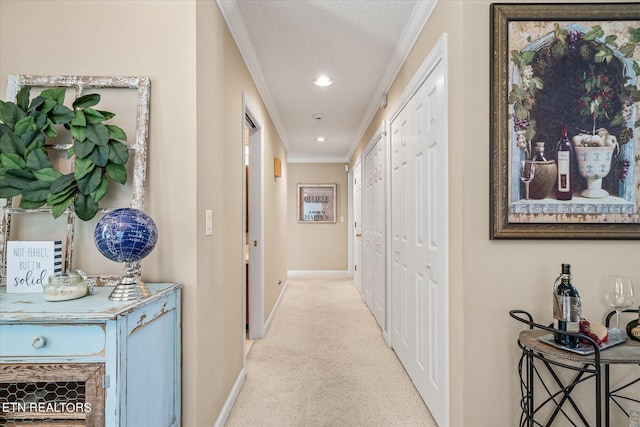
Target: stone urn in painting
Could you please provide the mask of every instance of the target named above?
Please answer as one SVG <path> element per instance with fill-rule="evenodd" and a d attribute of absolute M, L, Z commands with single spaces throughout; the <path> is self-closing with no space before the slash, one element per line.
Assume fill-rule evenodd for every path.
<path fill-rule="evenodd" d="M 609 196 L 608 192 L 602 188 L 602 180 L 607 176 L 610 171 L 614 151 L 618 146 L 616 138 L 607 134 L 598 138 L 598 134 L 593 136 L 580 134 L 573 138 L 573 143 L 580 175 L 587 180 L 587 187 L 580 195 L 589 198 L 603 198 Z"/>

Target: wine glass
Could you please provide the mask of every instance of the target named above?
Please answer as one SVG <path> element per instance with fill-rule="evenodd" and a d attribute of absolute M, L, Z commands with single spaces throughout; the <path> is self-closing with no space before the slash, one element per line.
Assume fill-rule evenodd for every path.
<path fill-rule="evenodd" d="M 531 161 L 521 161 L 521 165 L 520 180 L 524 183 L 525 189 L 525 200 L 529 200 L 529 183 L 533 180 L 535 173 L 535 163 Z"/>
<path fill-rule="evenodd" d="M 630 277 L 619 275 L 611 275 L 609 278 L 609 291 L 605 295 L 606 302 L 616 311 L 616 326 L 609 332 L 617 337 L 624 335 L 624 331 L 620 328 L 620 312 L 625 309 L 633 305 L 634 301 L 634 296 L 633 285 Z"/>

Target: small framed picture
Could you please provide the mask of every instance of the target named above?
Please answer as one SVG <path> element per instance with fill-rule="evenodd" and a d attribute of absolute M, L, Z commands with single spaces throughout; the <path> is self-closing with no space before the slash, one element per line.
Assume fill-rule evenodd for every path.
<path fill-rule="evenodd" d="M 6 283 L 7 293 L 42 293 L 44 285 L 48 283 L 48 279 L 50 275 L 56 274 L 62 272 L 62 241 L 7 241 L 7 278 Z"/>
<path fill-rule="evenodd" d="M 336 184 L 298 184 L 297 196 L 298 206 L 297 218 L 299 223 L 336 223 L 336 205 L 335 201 L 336 189 Z"/>

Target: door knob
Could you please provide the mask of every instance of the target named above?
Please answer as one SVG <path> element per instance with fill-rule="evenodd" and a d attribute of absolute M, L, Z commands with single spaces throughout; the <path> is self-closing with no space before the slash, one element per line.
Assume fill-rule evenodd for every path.
<path fill-rule="evenodd" d="M 356 236 L 356 237 L 360 237 L 363 235 L 361 233 L 357 233 Z"/>

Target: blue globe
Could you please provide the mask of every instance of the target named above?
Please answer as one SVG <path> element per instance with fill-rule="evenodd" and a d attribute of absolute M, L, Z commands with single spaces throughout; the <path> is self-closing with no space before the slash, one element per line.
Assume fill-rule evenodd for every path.
<path fill-rule="evenodd" d="M 119 262 L 136 262 L 141 260 L 153 250 L 157 241 L 158 231 L 153 219 L 140 210 L 131 208 L 120 208 L 107 213 L 98 223 L 94 232 L 94 241 L 101 254 L 112 261 Z"/>

